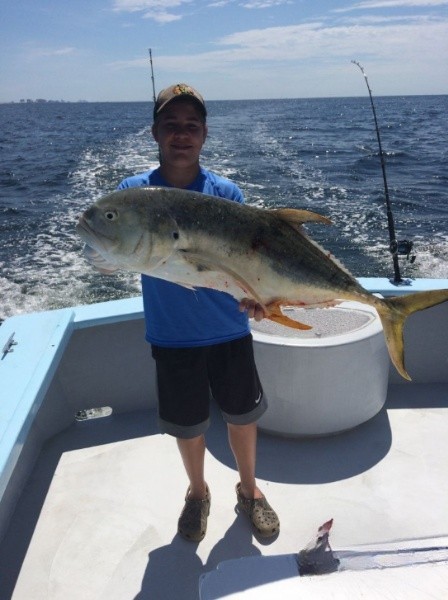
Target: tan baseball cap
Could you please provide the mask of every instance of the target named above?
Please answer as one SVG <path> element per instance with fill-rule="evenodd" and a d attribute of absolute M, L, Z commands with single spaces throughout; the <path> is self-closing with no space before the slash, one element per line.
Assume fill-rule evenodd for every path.
<path fill-rule="evenodd" d="M 204 100 L 200 93 L 192 87 L 184 83 L 179 83 L 170 86 L 164 89 L 159 93 L 154 106 L 154 118 L 172 101 L 181 97 L 189 97 L 195 100 L 205 119 L 207 113 Z"/>

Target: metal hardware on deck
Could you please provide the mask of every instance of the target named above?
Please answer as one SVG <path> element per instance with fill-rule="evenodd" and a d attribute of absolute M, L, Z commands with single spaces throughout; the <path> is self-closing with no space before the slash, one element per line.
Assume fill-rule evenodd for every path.
<path fill-rule="evenodd" d="M 114 412 L 111 407 L 106 406 L 104 407 L 85 409 L 81 410 L 76 413 L 75 418 L 76 421 L 83 421 L 93 419 L 101 418 L 109 416 Z"/>
<path fill-rule="evenodd" d="M 2 356 L 1 360 L 3 360 L 7 354 L 12 352 L 15 350 L 11 347 L 18 344 L 18 341 L 14 341 L 14 337 L 15 333 L 14 331 L 8 339 L 1 352 Z"/>
<path fill-rule="evenodd" d="M 413 242 L 409 240 L 401 240 L 397 242 L 397 247 L 396 252 L 397 250 L 398 255 L 405 256 L 408 261 L 412 264 L 416 258 L 415 254 L 411 255 L 413 248 Z"/>

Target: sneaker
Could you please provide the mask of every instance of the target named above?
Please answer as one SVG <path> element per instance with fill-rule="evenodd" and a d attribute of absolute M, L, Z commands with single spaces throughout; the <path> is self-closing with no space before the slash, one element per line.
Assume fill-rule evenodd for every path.
<path fill-rule="evenodd" d="M 279 532 L 280 524 L 277 514 L 272 508 L 264 496 L 259 499 L 249 499 L 244 497 L 241 493 L 241 484 L 237 483 L 236 490 L 238 507 L 248 515 L 252 524 L 260 537 L 267 538 L 275 536 Z"/>
<path fill-rule="evenodd" d="M 190 541 L 199 542 L 205 537 L 207 526 L 207 520 L 210 510 L 211 497 L 208 486 L 206 486 L 206 498 L 199 500 L 189 498 L 190 486 L 186 494 L 184 507 L 178 521 L 178 533 L 185 539 Z"/>

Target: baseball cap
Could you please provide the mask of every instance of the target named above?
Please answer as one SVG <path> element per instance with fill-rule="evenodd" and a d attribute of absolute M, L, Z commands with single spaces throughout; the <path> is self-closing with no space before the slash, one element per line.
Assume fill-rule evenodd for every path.
<path fill-rule="evenodd" d="M 181 97 L 189 97 L 195 100 L 205 119 L 207 113 L 204 100 L 200 93 L 192 87 L 184 83 L 179 83 L 170 86 L 164 89 L 159 93 L 154 106 L 154 119 L 171 101 Z"/>

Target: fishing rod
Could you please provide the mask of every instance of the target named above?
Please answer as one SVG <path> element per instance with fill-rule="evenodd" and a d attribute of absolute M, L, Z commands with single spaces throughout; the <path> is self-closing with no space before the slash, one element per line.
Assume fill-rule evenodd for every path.
<path fill-rule="evenodd" d="M 368 91 L 373 114 L 378 144 L 384 185 L 388 225 L 390 243 L 389 248 L 392 255 L 394 271 L 394 279 L 390 282 L 398 284 L 408 283 L 401 278 L 398 256 L 405 255 L 412 264 L 415 260 L 415 256 L 410 256 L 413 246 L 413 242 L 408 240 L 402 240 L 398 242 L 396 238 L 394 219 L 389 194 L 387 181 L 385 160 L 383 151 L 374 102 L 368 79 L 363 67 L 358 61 L 352 60 L 351 62 L 357 66 L 361 71 L 364 77 Z"/>
<path fill-rule="evenodd" d="M 155 109 L 156 103 L 156 95 L 155 82 L 153 65 L 152 56 L 152 51 L 150 47 L 148 50 L 149 54 L 151 73 L 152 86 L 153 94 L 153 109 Z M 161 158 L 160 145 L 159 147 L 158 154 L 159 162 L 161 165 Z"/>
<path fill-rule="evenodd" d="M 152 52 L 151 48 L 148 49 L 150 62 L 151 74 L 152 85 L 153 95 L 153 100 L 155 106 L 156 100 L 155 82 L 154 75 L 153 65 L 152 56 Z"/>

